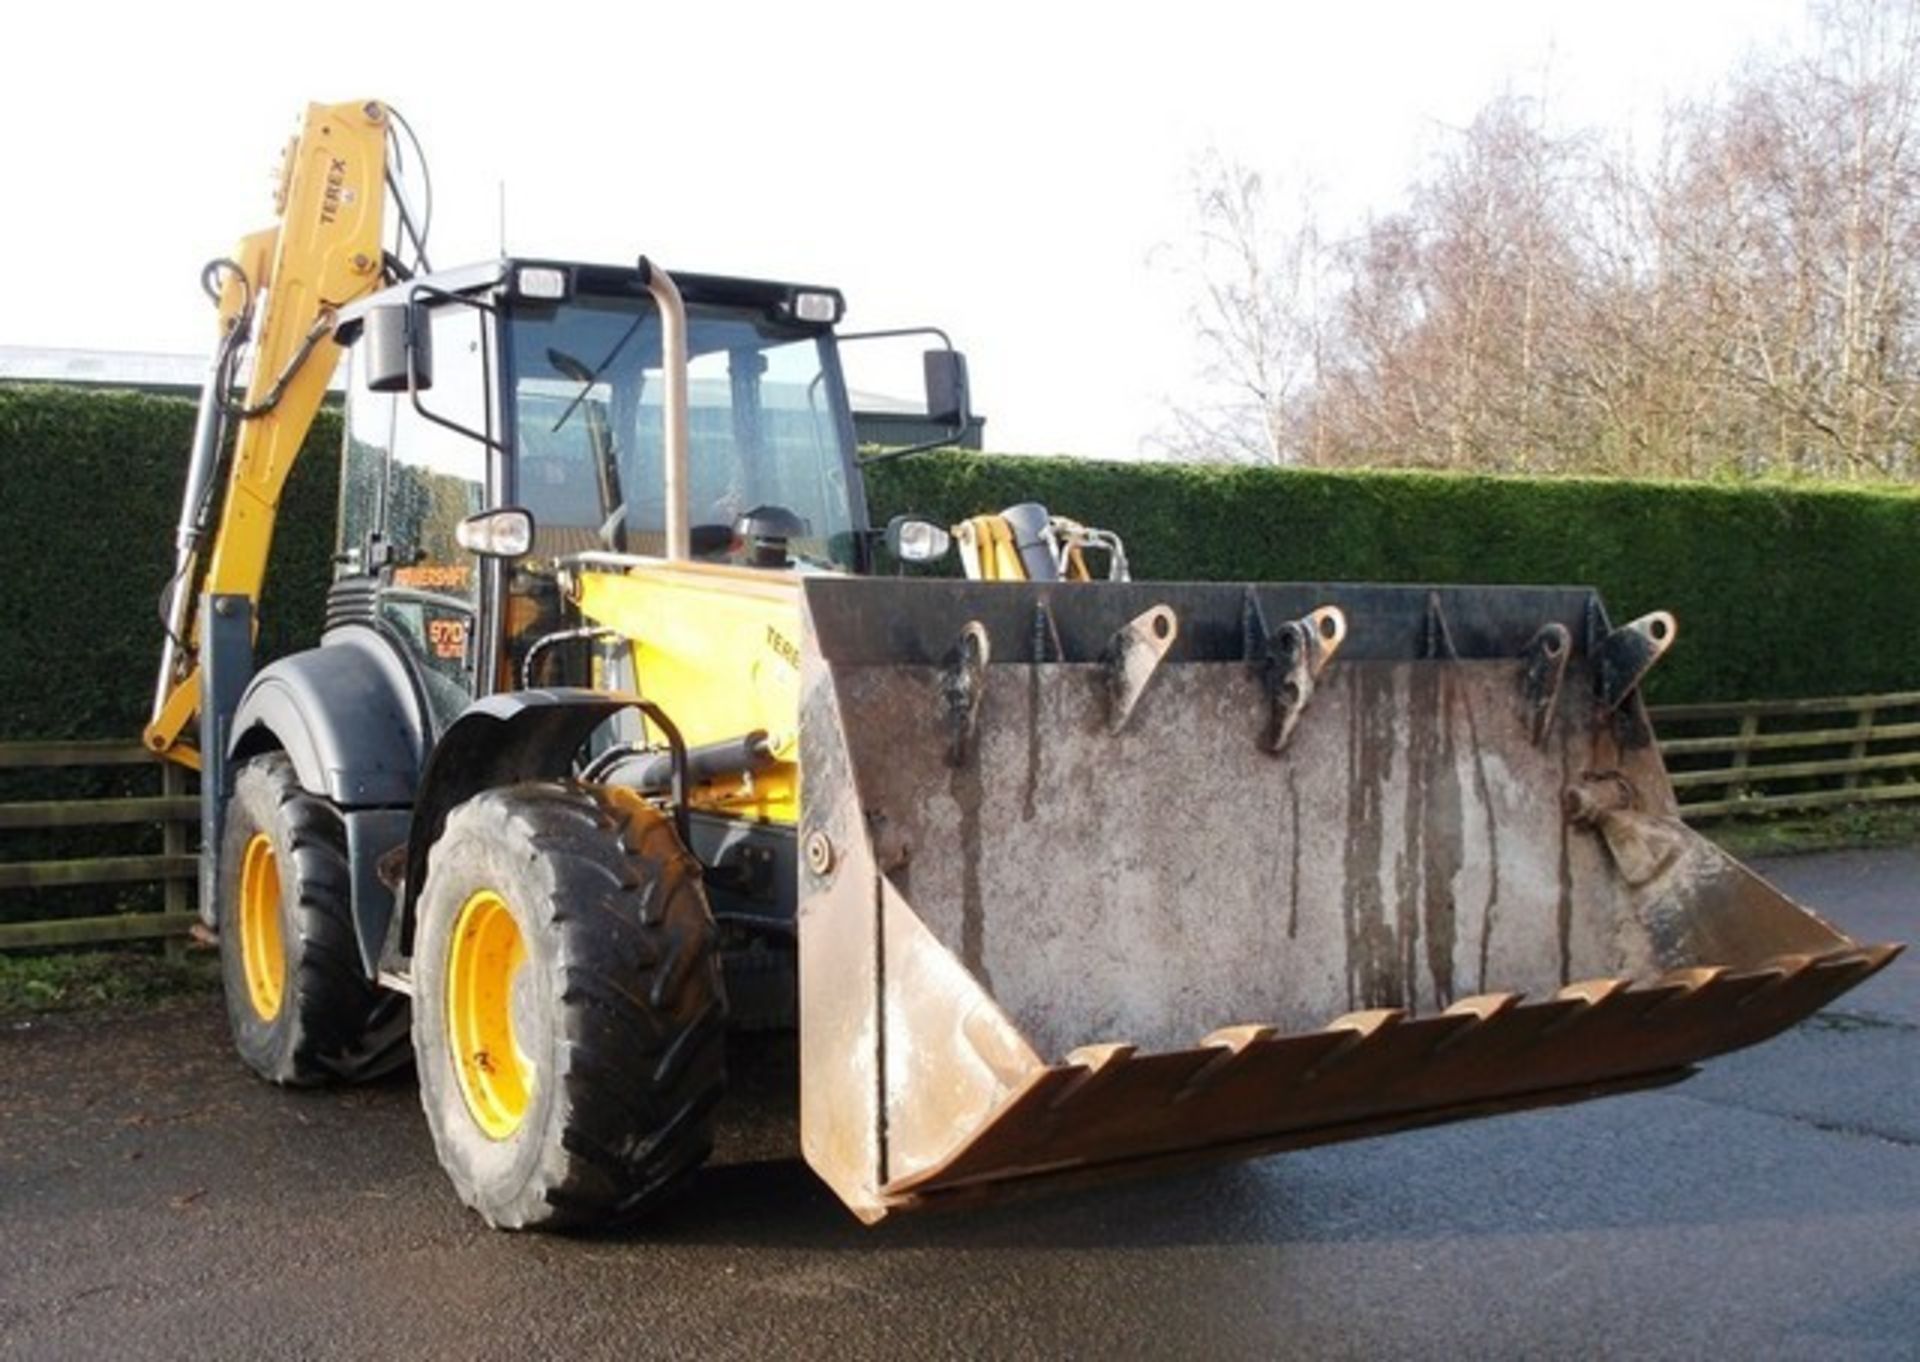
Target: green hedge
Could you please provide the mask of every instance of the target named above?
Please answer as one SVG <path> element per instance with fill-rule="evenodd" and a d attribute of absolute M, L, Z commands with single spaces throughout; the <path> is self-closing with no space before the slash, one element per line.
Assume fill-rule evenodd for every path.
<path fill-rule="evenodd" d="M 172 542 L 194 417 L 190 401 L 137 394 L 92 394 L 65 389 L 0 386 L 0 579 L 8 587 L 4 644 L 0 644 L 0 742 L 32 738 L 137 738 L 148 717 L 160 650 L 159 596 L 172 570 Z M 329 573 L 340 423 L 330 411 L 322 415 L 287 490 L 263 603 L 261 645 L 268 656 L 304 646 L 319 633 Z M 158 793 L 155 768 L 138 767 L 0 772 L 0 800 L 104 798 Z M 157 852 L 161 843 L 157 826 L 139 825 L 5 834 L 3 856 L 9 860 L 58 859 Z M 159 907 L 160 891 L 154 886 L 114 885 L 0 893 L 0 923 Z"/>
<path fill-rule="evenodd" d="M 99 394 L 52 388 L 0 386 L 0 578 L 8 587 L 7 628 L 0 651 L 0 741 L 33 737 L 138 737 L 151 703 L 161 641 L 159 599 L 172 570 L 172 543 L 194 418 L 192 402 L 130 393 Z M 261 647 L 269 657 L 302 645 L 318 634 L 330 570 L 340 428 L 336 414 L 325 412 L 314 429 L 287 489 L 262 606 Z"/>
<path fill-rule="evenodd" d="M 1581 584 L 1600 588 L 1616 621 L 1664 607 L 1681 621 L 1679 642 L 1650 678 L 1648 696 L 1656 701 L 1729 700 L 1865 692 L 1920 687 L 1920 496 L 1910 491 L 1486 477 L 1389 472 L 1329 472 L 939 454 L 879 466 L 870 480 L 875 519 L 909 508 L 946 520 L 1027 499 L 1122 534 L 1138 578 Z"/>
<path fill-rule="evenodd" d="M 1601 587 L 1617 619 L 1664 607 L 1681 617 L 1681 642 L 1653 676 L 1654 699 L 1732 699 L 1892 689 L 1920 685 L 1920 496 L 1908 492 L 1294 471 L 1093 462 L 1055 458 L 931 454 L 872 469 L 869 489 L 876 520 L 909 508 L 949 520 L 1029 498 L 1125 536 L 1137 575 L 1150 579 L 1581 582 Z M 145 720 L 159 648 L 158 599 L 172 564 L 170 544 L 194 412 L 186 400 L 29 387 L 0 388 L 0 569 L 13 590 L 0 660 L 0 738 L 135 736 Z M 278 655 L 317 636 L 329 572 L 339 418 L 323 412 L 287 491 L 262 618 L 262 655 Z"/>

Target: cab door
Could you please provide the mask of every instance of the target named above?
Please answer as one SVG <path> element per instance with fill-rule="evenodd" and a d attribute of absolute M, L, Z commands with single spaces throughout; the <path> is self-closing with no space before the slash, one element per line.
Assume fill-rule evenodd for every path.
<path fill-rule="evenodd" d="M 485 563 L 458 545 L 455 531 L 461 520 L 487 507 L 494 416 L 488 399 L 489 313 L 477 307 L 449 300 L 430 309 L 433 369 L 431 388 L 418 393 L 376 393 L 366 387 L 357 365 L 349 395 L 346 445 L 342 464 L 340 530 L 334 598 L 352 600 L 406 655 L 422 685 L 436 729 L 443 728 L 483 690 Z"/>

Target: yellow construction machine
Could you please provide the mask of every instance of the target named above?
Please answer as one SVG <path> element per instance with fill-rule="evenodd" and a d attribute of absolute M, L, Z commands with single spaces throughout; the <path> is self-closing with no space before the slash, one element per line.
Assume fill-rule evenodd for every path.
<path fill-rule="evenodd" d="M 287 159 L 276 224 L 209 268 L 220 332 L 192 452 L 149 747 L 202 773 L 204 910 L 222 945 L 231 1028 L 244 1061 L 274 1083 L 360 1078 L 413 1059 L 438 1154 L 464 1200 L 500 1227 L 574 1227 L 637 1215 L 702 1162 L 722 1089 L 726 1027 L 798 1025 L 803 1155 L 858 1216 L 1336 1140 L 1669 1082 L 1702 1058 L 1769 1037 L 1876 971 L 1896 948 L 1859 945 L 1781 895 L 1682 825 L 1637 689 L 1675 634 L 1662 613 L 1616 626 L 1590 589 L 1131 582 L 1119 539 L 1026 504 L 950 526 L 904 517 L 870 530 L 831 288 L 519 257 L 432 271 L 387 106 L 312 106 Z M 343 351 L 350 357 L 335 577 L 318 646 L 255 669 L 252 627 L 282 486 Z M 925 353 L 930 414 L 957 427 L 969 414 L 964 361 L 940 346 Z"/>

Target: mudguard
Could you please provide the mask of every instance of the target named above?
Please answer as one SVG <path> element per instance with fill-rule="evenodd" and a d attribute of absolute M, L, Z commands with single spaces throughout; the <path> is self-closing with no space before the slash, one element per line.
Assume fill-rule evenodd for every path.
<path fill-rule="evenodd" d="M 487 789 L 520 781 L 564 778 L 572 773 L 574 754 L 596 728 L 613 715 L 641 704 L 639 697 L 578 688 L 553 688 L 497 694 L 478 701 L 460 715 L 435 744 L 419 781 L 409 839 L 402 905 L 391 955 L 404 956 L 412 950 L 413 908 L 426 873 L 428 852 L 454 806 Z"/>
<path fill-rule="evenodd" d="M 261 670 L 244 692 L 233 720 L 229 758 L 236 761 L 275 748 L 286 751 L 303 787 L 345 809 L 360 807 L 402 807 L 411 804 L 429 737 L 425 706 L 405 665 L 392 644 L 370 626 L 348 625 L 330 631 L 320 647 L 284 657 Z"/>
<path fill-rule="evenodd" d="M 285 751 L 303 788 L 332 802 L 341 812 L 346 831 L 354 924 L 363 966 L 372 975 L 393 914 L 393 894 L 376 873 L 380 857 L 405 840 L 411 806 L 430 732 L 425 699 L 395 646 L 371 626 L 352 624 L 329 630 L 320 647 L 283 658 L 261 670 L 243 692 L 232 722 L 228 753 L 230 764 L 269 750 Z M 210 887 L 202 900 L 211 903 Z"/>

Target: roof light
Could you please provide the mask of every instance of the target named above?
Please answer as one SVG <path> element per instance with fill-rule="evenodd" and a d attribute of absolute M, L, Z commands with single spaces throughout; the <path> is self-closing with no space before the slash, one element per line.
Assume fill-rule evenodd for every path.
<path fill-rule="evenodd" d="M 791 314 L 799 321 L 814 323 L 831 324 L 839 321 L 841 301 L 838 294 L 826 291 L 799 290 L 792 295 L 789 303 Z"/>
<path fill-rule="evenodd" d="M 516 290 L 522 297 L 546 300 L 563 300 L 567 294 L 567 279 L 565 270 L 551 267 L 533 266 L 522 266 L 516 272 Z"/>

